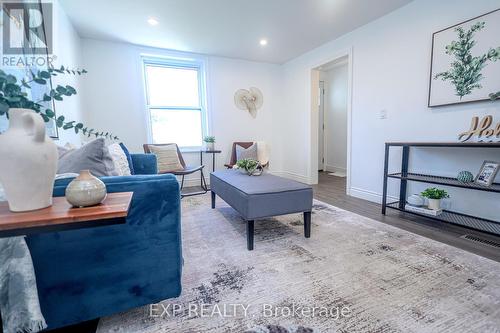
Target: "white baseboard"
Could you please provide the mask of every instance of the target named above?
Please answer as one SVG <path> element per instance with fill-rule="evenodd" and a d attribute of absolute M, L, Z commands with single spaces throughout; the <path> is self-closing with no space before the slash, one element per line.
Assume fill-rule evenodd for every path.
<path fill-rule="evenodd" d="M 329 165 L 325 165 L 325 171 L 336 173 L 337 173 L 345 175 L 347 173 L 347 169 L 345 168 Z"/>
<path fill-rule="evenodd" d="M 358 188 L 352 187 L 351 187 L 349 192 L 351 196 L 355 197 L 369 201 L 381 204 L 382 202 L 382 194 L 376 192 Z M 391 201 L 396 201 L 399 199 L 396 197 L 392 196 L 388 196 L 388 200 Z"/>

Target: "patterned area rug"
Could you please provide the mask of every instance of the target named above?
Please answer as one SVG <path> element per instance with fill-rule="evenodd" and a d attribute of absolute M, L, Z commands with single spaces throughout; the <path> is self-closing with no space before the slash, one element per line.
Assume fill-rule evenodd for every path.
<path fill-rule="evenodd" d="M 451 332 L 500 332 L 500 264 L 490 260 L 331 206 L 315 200 L 312 220 L 312 238 L 304 239 L 302 214 L 294 214 L 255 222 L 255 251 L 246 251 L 245 224 L 235 211 L 218 198 L 216 210 L 210 209 L 209 195 L 183 199 L 183 243 L 185 264 L 183 278 L 183 292 L 181 297 L 100 320 L 98 332 L 285 332 Z"/>

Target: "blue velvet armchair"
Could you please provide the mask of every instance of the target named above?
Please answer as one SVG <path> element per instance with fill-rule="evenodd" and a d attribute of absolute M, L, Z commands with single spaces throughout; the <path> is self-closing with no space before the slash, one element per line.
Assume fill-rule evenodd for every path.
<path fill-rule="evenodd" d="M 119 177 L 101 177 L 109 192 L 133 191 L 134 193 L 126 224 L 60 232 L 47 233 L 26 237 L 33 258 L 41 307 L 49 329 L 70 325 L 123 311 L 178 296 L 181 291 L 182 256 L 181 248 L 180 199 L 179 185 L 174 175 L 156 175 L 156 159 L 154 155 L 131 155 L 136 175 Z M 54 196 L 63 196 L 70 179 L 56 181 L 54 189 Z"/>

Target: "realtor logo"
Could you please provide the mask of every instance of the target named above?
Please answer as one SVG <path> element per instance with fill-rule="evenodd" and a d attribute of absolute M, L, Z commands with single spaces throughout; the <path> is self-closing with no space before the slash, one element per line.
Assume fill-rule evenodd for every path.
<path fill-rule="evenodd" d="M 45 55 L 52 54 L 52 49 L 53 15 L 51 3 L 28 2 L 27 3 L 17 2 L 2 2 L 3 14 L 3 55 L 25 55 L 29 54 L 36 55 Z"/>

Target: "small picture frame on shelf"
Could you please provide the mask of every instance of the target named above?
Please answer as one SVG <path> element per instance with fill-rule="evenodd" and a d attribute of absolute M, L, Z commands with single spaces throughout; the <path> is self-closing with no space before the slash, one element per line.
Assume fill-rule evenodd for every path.
<path fill-rule="evenodd" d="M 491 186 L 499 170 L 500 166 L 499 162 L 489 161 L 484 161 L 478 174 L 476 177 L 474 182 L 477 184 L 485 186 Z"/>

